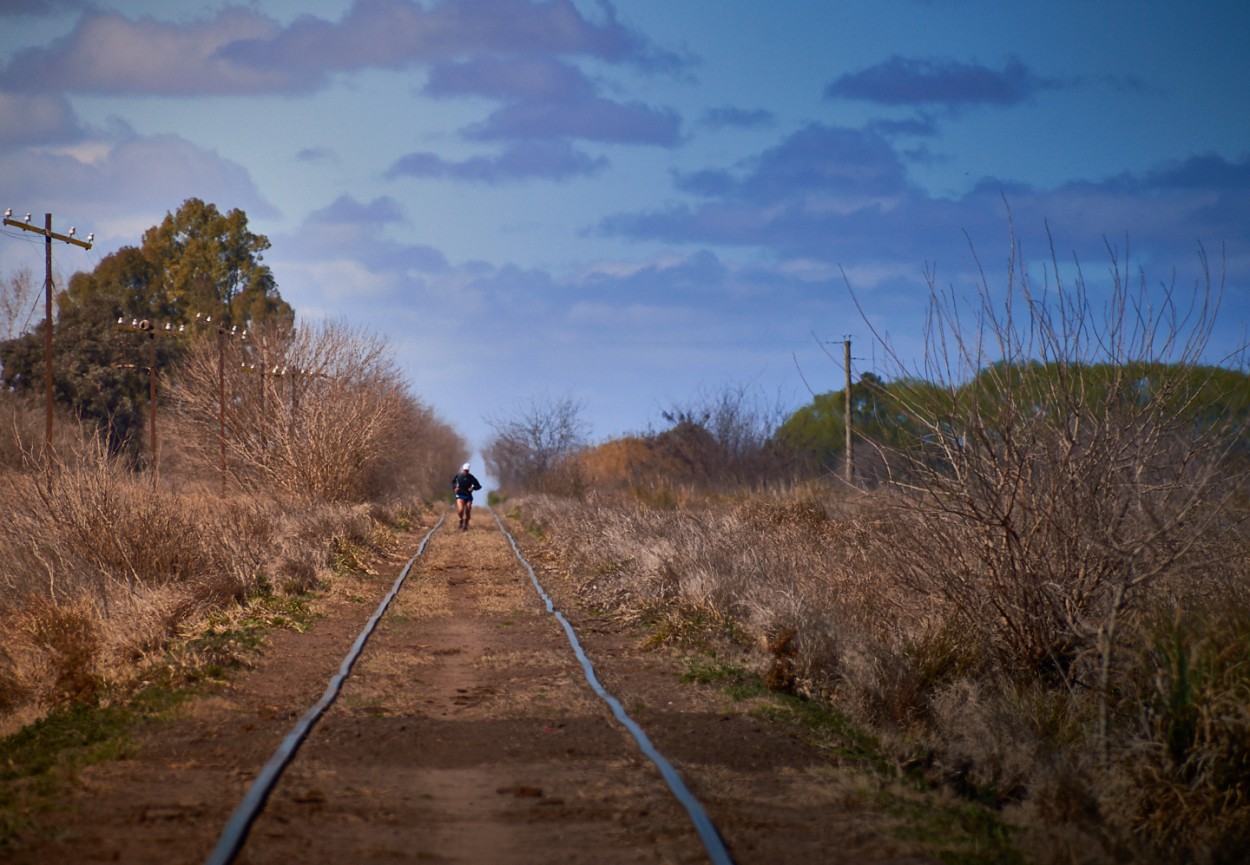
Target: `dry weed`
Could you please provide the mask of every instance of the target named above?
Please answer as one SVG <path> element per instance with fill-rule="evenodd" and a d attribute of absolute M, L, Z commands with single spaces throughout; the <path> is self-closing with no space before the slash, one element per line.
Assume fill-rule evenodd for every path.
<path fill-rule="evenodd" d="M 125 692 L 146 664 L 162 659 L 172 641 L 189 635 L 207 618 L 270 589 L 296 595 L 322 585 L 331 571 L 333 540 L 358 552 L 362 564 L 372 553 L 390 549 L 395 542 L 394 530 L 371 521 L 368 510 L 329 506 L 295 509 L 257 497 L 226 499 L 202 492 L 174 493 L 97 452 L 77 461 L 55 463 L 39 472 L 11 472 L 2 478 L 0 546 L 10 551 L 0 571 L 0 645 L 0 716 L 30 720 L 49 708 L 71 702 L 93 702 Z"/>
<path fill-rule="evenodd" d="M 1234 545 L 1218 555 L 1240 571 L 1168 572 L 1141 594 L 1161 610 L 1222 609 L 1219 623 L 1209 619 L 1166 641 L 1159 617 L 1126 616 L 1119 622 L 1123 644 L 1137 648 L 1118 654 L 1110 683 L 1120 700 L 1104 726 L 1099 681 L 1021 678 L 988 647 L 994 633 L 897 569 L 900 546 L 911 556 L 951 555 L 948 546 L 930 547 L 931 534 L 915 512 L 898 512 L 887 493 L 853 498 L 800 499 L 757 495 L 711 505 L 692 503 L 677 511 L 593 498 L 584 502 L 538 496 L 516 502 L 527 524 L 541 534 L 582 600 L 625 621 L 649 625 L 656 640 L 750 648 L 758 671 L 776 689 L 833 701 L 869 726 L 895 750 L 900 764 L 916 766 L 960 795 L 1000 809 L 1020 826 L 1035 861 L 1103 863 L 1126 857 L 1136 860 L 1233 862 L 1230 851 L 1244 851 L 1250 815 L 1250 654 L 1250 621 L 1244 551 Z M 994 620 L 997 608 L 986 604 L 979 615 Z"/>

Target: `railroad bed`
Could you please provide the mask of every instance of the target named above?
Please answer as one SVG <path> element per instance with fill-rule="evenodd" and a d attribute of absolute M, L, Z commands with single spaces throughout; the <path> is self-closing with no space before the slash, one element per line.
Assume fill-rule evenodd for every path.
<path fill-rule="evenodd" d="M 514 540 L 490 512 L 480 509 L 473 530 L 449 534 L 436 525 L 364 628 L 318 702 L 300 718 L 234 812 L 208 862 L 217 865 L 233 862 L 245 848 L 250 862 L 337 861 L 396 857 L 469 862 L 535 862 L 692 861 L 701 842 L 709 862 L 733 862 L 705 811 L 668 760 L 599 681 L 569 621 L 554 606 Z M 690 821 L 687 826 L 663 794 L 664 788 Z"/>

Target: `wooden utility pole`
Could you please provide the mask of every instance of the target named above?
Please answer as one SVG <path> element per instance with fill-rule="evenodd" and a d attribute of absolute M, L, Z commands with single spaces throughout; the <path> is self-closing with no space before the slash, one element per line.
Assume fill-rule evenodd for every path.
<path fill-rule="evenodd" d="M 89 233 L 87 241 L 74 238 L 75 229 L 71 227 L 68 235 L 57 234 L 52 231 L 52 213 L 45 213 L 45 226 L 41 229 L 29 224 L 30 217 L 28 213 L 24 222 L 11 219 L 11 210 L 6 210 L 3 224 L 44 235 L 45 241 L 45 333 L 44 346 L 46 419 L 45 428 L 45 455 L 51 455 L 53 430 L 53 329 L 52 310 L 53 288 L 52 265 L 52 243 L 54 239 L 73 244 L 89 250 L 92 246 L 93 235 Z"/>
<path fill-rule="evenodd" d="M 851 341 L 848 336 L 844 341 L 845 391 L 845 448 L 846 452 L 845 471 L 845 480 L 848 485 L 852 485 L 854 480 L 853 435 L 853 413 L 851 357 Z"/>
<path fill-rule="evenodd" d="M 223 326 L 219 323 L 217 329 L 218 390 L 219 414 L 219 438 L 221 485 L 221 494 L 224 499 L 226 494 L 227 484 L 226 434 L 225 401 L 225 373 L 224 352 L 225 338 L 226 334 Z"/>
<path fill-rule="evenodd" d="M 157 426 L 157 396 L 158 358 L 155 338 L 158 332 L 168 335 L 175 335 L 183 333 L 185 328 L 174 329 L 172 325 L 167 323 L 164 330 L 159 330 L 155 322 L 147 319 L 132 319 L 131 324 L 126 324 L 123 316 L 117 323 L 115 329 L 142 333 L 148 337 L 148 363 L 147 370 L 149 378 L 149 416 L 150 450 L 154 476 L 159 469 Z M 118 364 L 117 367 L 143 369 L 137 364 Z"/>

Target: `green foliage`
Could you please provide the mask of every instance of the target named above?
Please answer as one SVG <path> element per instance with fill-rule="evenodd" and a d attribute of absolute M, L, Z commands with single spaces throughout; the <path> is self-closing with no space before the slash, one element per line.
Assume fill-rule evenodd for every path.
<path fill-rule="evenodd" d="M 226 325 L 234 325 L 292 319 L 292 310 L 278 294 L 273 273 L 262 262 L 263 254 L 270 246 L 269 240 L 248 230 L 246 213 L 236 208 L 222 215 L 214 205 L 192 197 L 159 225 L 148 230 L 143 236 L 143 252 L 159 266 L 164 294 L 162 300 L 177 320 L 192 318 L 196 312 L 224 311 Z"/>
<path fill-rule="evenodd" d="M 155 348 L 157 368 L 171 361 L 173 348 L 166 339 L 154 346 L 147 345 L 138 334 L 118 334 L 113 327 L 113 307 L 94 298 L 89 304 L 63 309 L 54 334 L 53 391 L 54 401 L 68 408 L 74 417 L 103 431 L 110 453 L 128 452 L 134 457 L 149 405 L 149 383 L 146 369 L 151 363 L 151 350 Z M 45 372 L 44 336 L 41 328 L 0 344 L 0 362 L 3 366 L 3 384 L 18 394 L 34 395 L 43 393 Z"/>
<path fill-rule="evenodd" d="M 851 387 L 851 422 L 855 440 L 866 440 L 886 447 L 903 447 L 923 435 L 913 406 L 932 402 L 937 389 L 929 383 L 913 379 L 903 379 L 888 383 L 871 373 L 866 373 Z M 781 451 L 803 457 L 820 466 L 831 467 L 845 453 L 846 423 L 846 394 L 844 390 L 816 395 L 811 404 L 797 410 L 776 430 L 775 443 Z"/>

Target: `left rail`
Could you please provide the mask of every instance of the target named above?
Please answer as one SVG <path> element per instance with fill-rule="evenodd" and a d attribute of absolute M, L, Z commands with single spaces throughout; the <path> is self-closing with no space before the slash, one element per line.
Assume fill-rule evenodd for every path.
<path fill-rule="evenodd" d="M 344 683 L 384 613 L 403 585 L 413 565 L 424 551 L 430 539 L 445 520 L 445 512 L 422 540 L 416 553 L 406 564 L 393 585 L 359 635 L 320 699 L 304 713 L 263 768 L 227 822 L 215 847 L 205 861 L 205 865 L 228 865 L 234 861 L 244 844 L 253 824 L 263 809 L 270 794 L 284 771 L 317 722 L 336 699 Z"/>

